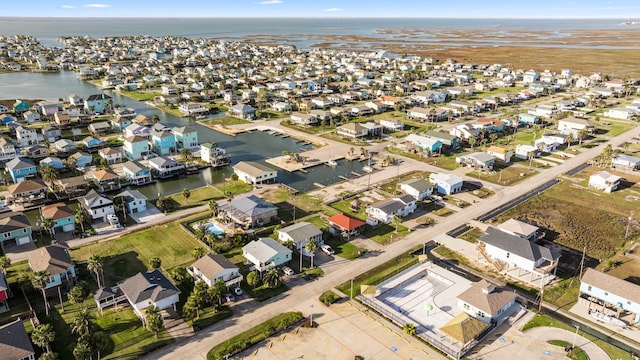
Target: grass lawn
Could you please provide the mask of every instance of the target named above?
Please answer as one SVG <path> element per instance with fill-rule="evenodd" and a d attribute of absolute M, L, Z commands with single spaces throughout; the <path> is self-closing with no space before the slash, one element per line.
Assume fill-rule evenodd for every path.
<path fill-rule="evenodd" d="M 353 244 L 349 242 L 344 241 L 332 236 L 326 236 L 324 239 L 325 244 L 331 246 L 334 251 L 336 255 L 348 260 L 352 260 L 358 258 L 364 250 Z"/>
<path fill-rule="evenodd" d="M 385 183 L 379 188 L 388 193 L 393 194 L 396 192 L 397 184 L 401 183 L 407 180 L 414 179 L 420 179 L 420 178 L 428 180 L 430 172 L 413 171 L 403 174 L 398 177 L 394 177 L 392 180 Z"/>
<path fill-rule="evenodd" d="M 444 259 L 453 261 L 461 265 L 468 266 L 469 262 L 467 258 L 451 249 L 444 246 L 440 246 L 433 250 L 434 252 Z"/>
<path fill-rule="evenodd" d="M 625 123 L 615 122 L 609 122 L 607 126 L 603 126 L 602 123 L 598 124 L 598 133 L 613 137 L 617 136 L 637 126 L 636 124 Z"/>
<path fill-rule="evenodd" d="M 459 236 L 459 238 L 474 244 L 478 242 L 479 237 L 481 237 L 484 233 L 481 229 L 477 228 L 474 227 L 469 231 Z"/>
<path fill-rule="evenodd" d="M 496 169 L 496 171 L 488 172 L 484 172 L 472 171 L 466 174 L 468 176 L 480 179 L 481 180 L 497 184 L 511 186 L 538 173 L 536 170 L 515 166 L 510 166 L 500 170 Z"/>
<path fill-rule="evenodd" d="M 200 121 L 203 125 L 210 126 L 220 125 L 225 126 L 251 123 L 251 121 L 242 119 L 236 117 L 228 116 L 222 116 Z"/>
<path fill-rule="evenodd" d="M 252 190 L 253 186 L 238 180 L 239 181 L 226 181 L 223 183 L 215 184 L 215 188 L 217 188 L 220 193 L 230 195 L 236 195 L 248 192 Z"/>
<path fill-rule="evenodd" d="M 392 147 L 388 147 L 387 151 L 394 154 L 407 157 L 416 160 L 424 162 L 428 164 L 432 165 L 449 170 L 454 170 L 460 166 L 455 161 L 455 156 L 446 156 L 442 155 L 437 157 L 428 157 L 427 155 L 420 153 L 416 154 L 411 152 L 404 151 L 400 149 Z"/>
<path fill-rule="evenodd" d="M 190 189 L 190 196 L 188 199 L 184 197 L 182 193 L 177 193 L 168 197 L 179 204 L 179 209 L 183 209 L 205 204 L 212 199 L 220 199 L 224 197 L 223 191 L 216 187 L 208 186 L 204 186 L 199 188 L 194 189 Z"/>
<path fill-rule="evenodd" d="M 141 271 L 146 271 L 149 267 L 149 260 L 154 257 L 160 257 L 163 269 L 168 269 L 193 262 L 192 250 L 200 245 L 189 233 L 182 229 L 180 223 L 176 221 L 128 234 L 107 242 L 91 244 L 77 249 L 73 249 L 71 253 L 72 257 L 76 263 L 86 262 L 91 255 L 98 254 L 104 258 L 104 274 L 106 284 L 110 286 Z M 203 215 L 198 213 L 191 218 L 195 218 Z"/>
<path fill-rule="evenodd" d="M 533 319 L 523 326 L 522 331 L 525 332 L 529 329 L 542 326 L 560 328 L 571 332 L 575 332 L 575 328 L 572 326 L 550 317 L 546 315 L 536 315 Z M 630 360 L 632 359 L 630 354 L 610 344 L 582 331 L 578 331 L 578 335 L 585 337 L 604 350 L 611 359 Z"/>
<path fill-rule="evenodd" d="M 544 300 L 566 310 L 570 308 L 576 303 L 579 296 L 579 292 L 580 280 L 573 277 L 571 278 L 563 279 L 562 281 L 553 287 L 547 287 L 544 292 Z"/>
<path fill-rule="evenodd" d="M 214 324 L 233 315 L 233 311 L 227 305 L 223 305 L 218 311 L 214 311 L 212 307 L 208 306 L 199 313 L 200 317 L 196 319 L 186 322 L 189 324 L 201 329 L 205 328 Z"/>
<path fill-rule="evenodd" d="M 418 263 L 418 258 L 410 254 L 419 249 L 423 248 L 421 246 L 403 254 L 360 274 L 353 278 L 353 296 L 360 295 L 361 285 L 377 285 L 397 274 Z M 349 297 L 351 294 L 351 281 L 347 281 L 335 287 Z"/>
<path fill-rule="evenodd" d="M 455 211 L 445 207 L 442 207 L 442 208 L 432 211 L 431 213 L 438 216 L 445 217 L 455 213 Z"/>
<path fill-rule="evenodd" d="M 295 125 L 286 120 L 279 123 L 283 126 L 309 134 L 317 134 L 327 132 L 335 132 L 337 127 L 333 126 L 325 125 L 307 126 Z"/>
<path fill-rule="evenodd" d="M 174 115 L 178 117 L 185 117 L 185 114 L 184 114 L 176 107 L 175 108 L 169 105 L 159 104 L 155 104 L 155 106 L 159 109 L 163 111 Z M 174 105 L 172 106 L 177 106 L 178 105 Z"/>
<path fill-rule="evenodd" d="M 139 101 L 146 101 L 153 100 L 155 96 L 159 96 L 163 95 L 159 92 L 151 91 L 118 91 L 118 93 L 122 95 L 133 99 Z"/>
<path fill-rule="evenodd" d="M 256 111 L 256 117 L 259 119 L 263 119 L 272 120 L 281 119 L 285 117 L 285 114 L 282 113 L 277 111 L 269 110 L 260 110 Z"/>

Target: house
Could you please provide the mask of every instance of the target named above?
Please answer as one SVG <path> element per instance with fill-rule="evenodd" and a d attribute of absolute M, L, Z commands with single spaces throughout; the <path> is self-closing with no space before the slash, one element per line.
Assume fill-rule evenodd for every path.
<path fill-rule="evenodd" d="M 340 235 L 348 241 L 349 241 L 351 237 L 356 237 L 364 230 L 366 223 L 362 221 L 348 216 L 342 213 L 327 218 L 328 231 L 334 235 Z"/>
<path fill-rule="evenodd" d="M 387 199 L 385 199 L 369 205 L 365 209 L 368 216 L 369 217 L 375 220 L 380 221 L 385 224 L 392 223 L 394 215 L 399 215 L 403 218 L 416 211 L 416 201 L 411 195 L 403 195 Z"/>
<path fill-rule="evenodd" d="M 55 203 L 40 207 L 41 218 L 46 219 L 51 219 L 53 223 L 51 230 L 54 234 L 74 232 L 76 228 L 75 223 L 75 216 L 72 210 L 64 203 Z"/>
<path fill-rule="evenodd" d="M 0 161 L 7 161 L 16 158 L 17 154 L 16 149 L 12 141 L 5 137 L 1 136 L 0 137 Z"/>
<path fill-rule="evenodd" d="M 539 227 L 514 219 L 510 219 L 497 226 L 498 229 L 513 235 L 529 240 L 534 240 L 538 235 Z"/>
<path fill-rule="evenodd" d="M 461 145 L 461 139 L 457 136 L 442 132 L 433 130 L 432 130 L 425 133 L 424 136 L 432 138 L 439 140 L 442 144 L 443 148 L 447 149 L 452 150 L 458 149 Z"/>
<path fill-rule="evenodd" d="M 467 141 L 468 141 L 472 138 L 478 138 L 480 135 L 480 130 L 471 126 L 467 124 L 460 124 L 450 129 L 449 132 L 450 135 L 456 136 Z"/>
<path fill-rule="evenodd" d="M 46 201 L 48 188 L 41 180 L 32 180 L 28 179 L 15 184 L 10 185 L 7 189 L 8 195 L 6 199 L 8 203 L 27 207 L 41 204 Z"/>
<path fill-rule="evenodd" d="M 154 269 L 147 272 L 141 272 L 118 283 L 118 286 L 122 291 L 136 314 L 144 324 L 145 320 L 144 311 L 147 307 L 152 306 L 160 310 L 171 308 L 176 311 L 176 304 L 179 300 L 179 296 L 181 292 L 176 286 L 171 283 L 159 269 Z"/>
<path fill-rule="evenodd" d="M 68 162 L 70 159 L 77 169 L 83 170 L 88 166 L 92 165 L 93 158 L 92 156 L 86 153 L 79 151 L 70 156 Z"/>
<path fill-rule="evenodd" d="M 404 121 L 400 119 L 381 119 L 379 123 L 383 128 L 389 131 L 400 131 L 404 130 Z"/>
<path fill-rule="evenodd" d="M 227 153 L 225 149 L 219 147 L 214 143 L 208 142 L 200 145 L 200 152 L 201 160 L 206 162 L 210 164 L 215 167 L 223 166 L 229 164 L 230 160 L 230 154 Z"/>
<path fill-rule="evenodd" d="M 566 135 L 570 134 L 575 138 L 577 138 L 579 132 L 584 130 L 590 133 L 594 131 L 595 127 L 589 120 L 579 118 L 571 117 L 567 117 L 558 121 L 558 130 L 561 134 Z"/>
<path fill-rule="evenodd" d="M 9 212 L 0 213 L 0 233 L 2 236 L 0 239 L 0 246 L 4 249 L 5 244 L 9 241 L 13 241 L 15 245 L 23 245 L 32 242 L 32 227 L 24 213 L 11 211 Z"/>
<path fill-rule="evenodd" d="M 55 181 L 55 185 L 59 188 L 61 192 L 67 195 L 70 199 L 73 198 L 85 195 L 90 189 L 89 185 L 82 175 L 74 177 L 59 179 Z"/>
<path fill-rule="evenodd" d="M 290 118 L 292 122 L 301 125 L 308 125 L 317 124 L 318 122 L 318 118 L 313 114 L 298 112 L 292 112 Z"/>
<path fill-rule="evenodd" d="M 112 119 L 111 118 L 109 122 L 112 131 L 117 132 L 123 131 L 128 127 L 133 124 L 133 122 L 132 118 L 128 117 L 116 117 Z"/>
<path fill-rule="evenodd" d="M 517 145 L 515 151 L 515 157 L 522 159 L 528 159 L 536 157 L 539 155 L 540 151 L 537 146 L 528 145 L 524 145 L 520 144 L 522 145 Z"/>
<path fill-rule="evenodd" d="M 277 218 L 278 208 L 253 194 L 248 196 L 236 197 L 227 203 L 220 206 L 220 209 L 223 213 L 225 218 L 227 218 L 233 221 L 238 225 L 247 228 L 259 227 L 272 222 Z"/>
<path fill-rule="evenodd" d="M 174 135 L 171 131 L 167 130 L 155 130 L 155 129 L 151 131 L 151 143 L 152 149 L 156 154 L 161 155 L 167 155 L 177 152 L 177 147 L 176 140 Z"/>
<path fill-rule="evenodd" d="M 221 254 L 213 254 L 209 253 L 197 260 L 190 266 L 186 268 L 187 272 L 193 277 L 194 281 L 202 281 L 210 287 L 212 287 L 219 280 L 223 281 L 228 289 L 235 286 L 239 286 L 244 276 L 239 272 L 239 268 Z"/>
<path fill-rule="evenodd" d="M 23 114 L 23 116 L 24 120 L 29 124 L 31 124 L 35 122 L 40 121 L 40 114 L 36 113 L 38 112 L 30 111 L 28 111 Z"/>
<path fill-rule="evenodd" d="M 92 114 L 103 114 L 111 109 L 111 97 L 105 94 L 95 94 L 91 95 L 84 100 L 84 108 L 87 113 Z"/>
<path fill-rule="evenodd" d="M 596 270 L 588 267 L 581 279 L 580 288 L 579 303 L 587 305 L 590 310 L 612 315 L 618 317 L 620 313 L 627 312 L 634 314 L 633 318 L 635 323 L 640 323 L 640 286 L 631 282 Z"/>
<path fill-rule="evenodd" d="M 30 106 L 29 102 L 18 99 L 14 102 L 13 107 L 13 112 L 18 116 L 30 110 Z"/>
<path fill-rule="evenodd" d="M 9 161 L 5 164 L 5 169 L 10 175 L 14 183 L 17 183 L 23 181 L 29 177 L 37 176 L 37 169 L 35 163 L 29 159 L 17 157 Z"/>
<path fill-rule="evenodd" d="M 34 360 L 36 359 L 34 350 L 29 336 L 21 319 L 17 317 L 17 319 L 0 326 L 0 352 L 5 360 Z"/>
<path fill-rule="evenodd" d="M 77 145 L 72 141 L 68 139 L 59 139 L 53 143 L 53 150 L 58 153 L 69 154 L 77 150 Z"/>
<path fill-rule="evenodd" d="M 131 120 L 137 116 L 136 110 L 133 108 L 129 107 L 123 108 L 125 107 L 119 107 L 114 109 L 114 114 L 116 118 L 116 119 L 123 120 L 129 120 L 129 125 L 131 122 Z M 122 128 L 117 129 L 122 131 Z"/>
<path fill-rule="evenodd" d="M 463 185 L 463 179 L 455 174 L 443 173 L 433 173 L 429 175 L 429 181 L 435 184 L 438 192 L 442 194 L 449 195 L 462 191 Z"/>
<path fill-rule="evenodd" d="M 486 152 L 476 152 L 469 154 L 463 155 L 456 157 L 456 163 L 479 170 L 492 170 L 495 162 L 496 158 Z"/>
<path fill-rule="evenodd" d="M 89 172 L 85 174 L 85 179 L 90 182 L 101 192 L 106 192 L 120 189 L 121 187 L 120 181 L 118 175 L 109 169 L 104 170 L 94 170 Z"/>
<path fill-rule="evenodd" d="M 633 156 L 620 153 L 612 156 L 611 163 L 612 167 L 621 167 L 628 170 L 633 170 L 640 169 L 640 157 Z"/>
<path fill-rule="evenodd" d="M 38 248 L 27 253 L 27 258 L 30 269 L 34 272 L 45 271 L 49 274 L 49 278 L 44 290 L 49 289 L 54 287 L 61 286 L 67 290 L 71 288 L 75 283 L 76 275 L 75 265 L 70 256 L 67 245 L 56 244 Z"/>
<path fill-rule="evenodd" d="M 637 112 L 635 110 L 626 108 L 613 108 L 604 112 L 604 116 L 617 119 L 629 120 L 634 118 L 637 116 Z"/>
<path fill-rule="evenodd" d="M 555 272 L 559 259 L 560 255 L 555 253 L 549 248 L 539 245 L 532 241 L 505 232 L 493 227 L 488 227 L 486 231 L 479 239 L 479 244 L 477 248 L 479 257 L 481 255 L 498 269 L 498 271 L 506 271 L 508 275 L 510 270 L 516 270 L 519 279 L 530 283 L 539 282 L 544 285 L 551 281 L 556 276 L 550 272 Z"/>
<path fill-rule="evenodd" d="M 239 180 L 244 182 L 248 184 L 260 184 L 265 182 L 274 181 L 277 177 L 277 171 L 267 166 L 257 162 L 250 162 L 242 161 L 233 166 L 234 173 L 237 174 Z"/>
<path fill-rule="evenodd" d="M 207 108 L 203 106 L 203 104 L 195 102 L 187 102 L 185 103 L 181 103 L 179 106 L 179 111 L 183 113 L 186 116 L 194 116 L 203 114 L 209 111 L 208 110 Z"/>
<path fill-rule="evenodd" d="M 484 279 L 481 280 L 473 283 L 470 288 L 457 296 L 458 302 L 458 306 L 467 314 L 487 324 L 494 323 L 499 324 L 516 309 L 516 294 L 513 290 L 506 287 L 498 286 Z"/>
<path fill-rule="evenodd" d="M 307 256 L 312 255 L 306 252 L 305 246 L 308 242 L 313 240 L 317 245 L 319 247 L 325 243 L 322 237 L 322 231 L 312 224 L 308 222 L 299 222 L 280 229 L 277 231 L 278 235 L 278 241 L 284 244 L 291 242 L 295 245 L 300 252 Z"/>
<path fill-rule="evenodd" d="M 129 214 L 134 214 L 143 212 L 147 210 L 147 197 L 142 194 L 136 190 L 126 190 L 114 196 L 123 199 L 124 203 Z"/>
<path fill-rule="evenodd" d="M 40 113 L 46 118 L 50 119 L 51 117 L 62 109 L 62 103 L 57 102 L 53 102 L 41 101 L 43 102 L 39 102 L 34 106 L 39 109 Z"/>
<path fill-rule="evenodd" d="M 341 136 L 349 138 L 356 139 L 367 136 L 368 134 L 368 129 L 359 123 L 348 123 L 343 125 L 342 125 L 337 128 L 337 134 Z"/>
<path fill-rule="evenodd" d="M 240 104 L 233 105 L 233 106 L 229 108 L 228 113 L 229 111 L 229 115 L 241 118 L 242 119 L 248 119 L 250 120 L 255 118 L 255 110 L 252 106 L 240 103 Z"/>
<path fill-rule="evenodd" d="M 96 151 L 101 148 L 106 144 L 103 140 L 90 136 L 85 137 L 81 140 L 84 150 L 85 150 L 91 153 Z"/>
<path fill-rule="evenodd" d="M 130 160 L 139 160 L 144 158 L 148 156 L 150 152 L 149 142 L 146 137 L 135 135 L 133 136 L 125 137 L 123 144 L 123 149 L 125 157 Z"/>
<path fill-rule="evenodd" d="M 39 142 L 37 131 L 34 129 L 24 127 L 20 125 L 15 128 L 16 133 L 15 133 L 17 141 L 17 145 L 20 147 L 24 147 L 32 145 L 36 145 L 40 143 Z"/>
<path fill-rule="evenodd" d="M 401 182 L 398 186 L 399 190 L 408 195 L 412 196 L 415 200 L 419 201 L 423 200 L 427 198 L 432 195 L 434 185 L 424 179 L 411 179 Z"/>
<path fill-rule="evenodd" d="M 542 134 L 540 139 L 536 139 L 534 142 L 534 146 L 536 146 L 540 151 L 545 152 L 553 152 L 557 150 L 557 148 L 565 144 L 566 144 L 567 139 L 565 135 L 559 134 L 547 133 L 549 134 Z"/>
<path fill-rule="evenodd" d="M 522 113 L 517 115 L 518 120 L 520 124 L 525 125 L 531 125 L 535 124 L 540 123 L 540 119 L 538 116 L 531 114 L 526 113 Z"/>
<path fill-rule="evenodd" d="M 612 174 L 606 171 L 601 171 L 594 174 L 589 177 L 589 186 L 608 193 L 615 191 L 618 187 L 620 185 L 621 177 Z"/>
<path fill-rule="evenodd" d="M 111 130 L 111 126 L 109 122 L 95 122 L 88 125 L 88 130 L 93 134 L 97 136 L 102 135 L 108 134 Z"/>
<path fill-rule="evenodd" d="M 477 118 L 475 122 L 471 124 L 472 127 L 478 129 L 483 132 L 503 132 L 505 124 L 502 120 L 492 118 L 480 117 L 482 118 Z"/>
<path fill-rule="evenodd" d="M 22 155 L 29 159 L 34 160 L 36 160 L 44 158 L 48 156 L 49 156 L 49 148 L 43 145 L 35 145 L 24 147 L 21 149 Z"/>
<path fill-rule="evenodd" d="M 57 170 L 61 170 L 64 166 L 63 162 L 60 158 L 56 157 L 49 156 L 39 161 L 39 165 L 42 169 L 43 168 L 47 166 L 50 166 Z"/>
<path fill-rule="evenodd" d="M 198 136 L 197 131 L 193 128 L 189 126 L 183 126 L 181 127 L 176 127 L 171 130 L 175 138 L 175 142 L 177 146 L 177 149 L 181 149 L 185 148 L 195 152 L 199 149 Z"/>
<path fill-rule="evenodd" d="M 513 154 L 513 152 L 509 149 L 504 148 L 496 146 L 490 146 L 486 151 L 486 153 L 495 158 L 500 160 L 505 163 L 509 163 Z"/>
<path fill-rule="evenodd" d="M 56 124 L 62 128 L 67 128 L 71 126 L 71 118 L 69 114 L 65 112 L 56 112 L 54 115 L 54 120 L 55 124 Z"/>
<path fill-rule="evenodd" d="M 110 165 L 114 164 L 119 163 L 122 161 L 122 152 L 114 148 L 110 147 L 106 147 L 99 150 L 98 153 L 101 158 L 105 159 L 107 164 Z"/>
<path fill-rule="evenodd" d="M 186 169 L 185 165 L 176 161 L 171 158 L 163 156 L 158 156 L 149 160 L 149 167 L 153 176 L 159 178 L 167 178 L 179 175 L 185 173 Z"/>
<path fill-rule="evenodd" d="M 125 128 L 126 136 L 141 135 L 147 135 L 150 131 L 149 127 L 154 124 L 154 120 L 151 118 L 143 114 L 139 114 L 133 119 L 133 123 Z M 142 132 L 146 131 L 148 132 L 146 134 L 142 134 Z M 137 126 L 131 126 L 135 124 Z M 128 128 L 131 127 L 131 129 Z"/>
<path fill-rule="evenodd" d="M 151 182 L 152 178 L 151 171 L 147 168 L 137 161 L 133 160 L 134 161 L 128 161 L 122 165 L 122 170 L 126 179 L 133 185 L 143 185 Z"/>
<path fill-rule="evenodd" d="M 91 189 L 86 195 L 79 199 L 79 202 L 82 209 L 89 215 L 89 219 L 94 220 L 99 219 L 103 221 L 103 222 L 107 222 L 107 217 L 111 214 L 115 214 L 115 210 L 112 201 L 107 197 L 103 195 L 96 192 L 95 190 Z"/>
<path fill-rule="evenodd" d="M 442 142 L 438 139 L 431 137 L 423 136 L 414 134 L 410 134 L 406 137 L 406 141 L 411 143 L 415 146 L 419 148 L 420 150 L 429 154 L 439 152 L 442 148 Z"/>
<path fill-rule="evenodd" d="M 267 270 L 286 264 L 292 259 L 292 251 L 278 242 L 270 238 L 259 238 L 242 247 L 242 255 L 254 266 L 251 266 L 261 272 Z"/>

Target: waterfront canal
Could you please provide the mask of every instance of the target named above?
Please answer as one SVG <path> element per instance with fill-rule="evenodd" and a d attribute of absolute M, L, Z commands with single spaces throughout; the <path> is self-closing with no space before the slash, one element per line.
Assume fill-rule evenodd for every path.
<path fill-rule="evenodd" d="M 200 143 L 215 142 L 230 153 L 232 165 L 240 161 L 258 161 L 263 163 L 266 158 L 281 156 L 283 150 L 294 152 L 308 149 L 312 146 L 290 137 L 285 138 L 258 131 L 231 136 L 220 133 L 199 124 L 189 118 L 181 118 L 161 111 L 142 102 L 131 99 L 109 90 L 105 90 L 113 99 L 113 104 L 118 104 L 123 107 L 132 107 L 139 113 L 151 117 L 157 114 L 161 122 L 170 126 L 192 126 L 197 130 Z M 94 85 L 76 79 L 74 71 L 62 71 L 58 73 L 14 73 L 0 74 L 0 99 L 40 99 L 54 101 L 74 93 L 84 97 L 103 91 Z M 341 181 L 341 176 L 350 177 L 352 172 L 363 174 L 362 167 L 367 163 L 341 160 L 335 168 L 322 165 L 306 169 L 308 173 L 291 173 L 278 169 L 278 182 L 284 183 L 302 192 L 313 190 L 315 182 L 325 185 Z M 230 166 L 217 169 L 208 168 L 200 171 L 197 175 L 190 175 L 184 178 L 165 180 L 136 188 L 151 199 L 181 192 L 185 188 L 195 188 L 221 182 L 232 174 L 233 170 Z"/>

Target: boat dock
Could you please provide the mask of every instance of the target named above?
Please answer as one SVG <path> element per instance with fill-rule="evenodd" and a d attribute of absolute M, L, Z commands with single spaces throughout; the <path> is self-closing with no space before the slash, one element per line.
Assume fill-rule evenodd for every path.
<path fill-rule="evenodd" d="M 339 178 L 346 181 L 352 180 L 344 176 L 340 175 Z"/>
<path fill-rule="evenodd" d="M 291 194 L 296 195 L 300 193 L 300 191 L 286 184 L 280 183 L 279 185 L 289 191 Z"/>
<path fill-rule="evenodd" d="M 314 186 L 315 186 L 319 188 L 323 188 L 326 186 L 320 183 L 316 182 L 315 181 Z"/>
<path fill-rule="evenodd" d="M 308 172 L 306 169 L 302 168 L 301 168 L 297 171 L 303 172 L 301 173 L 307 174 Z"/>
<path fill-rule="evenodd" d="M 352 171 L 351 174 L 356 177 L 360 177 L 363 175 L 356 172 Z"/>

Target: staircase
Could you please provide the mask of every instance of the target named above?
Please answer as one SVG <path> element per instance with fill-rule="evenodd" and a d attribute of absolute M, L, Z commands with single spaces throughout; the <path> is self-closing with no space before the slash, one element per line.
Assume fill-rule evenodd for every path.
<path fill-rule="evenodd" d="M 192 336 L 194 332 L 192 327 L 185 322 L 173 309 L 169 308 L 168 309 L 162 310 L 161 314 L 164 320 L 164 327 L 171 336 L 176 340 Z"/>
<path fill-rule="evenodd" d="M 486 244 L 482 242 L 480 242 L 477 247 L 477 249 L 484 258 L 496 268 L 498 272 L 502 271 L 503 267 L 503 266 L 500 262 L 493 259 L 486 253 L 486 249 L 485 248 Z"/>

